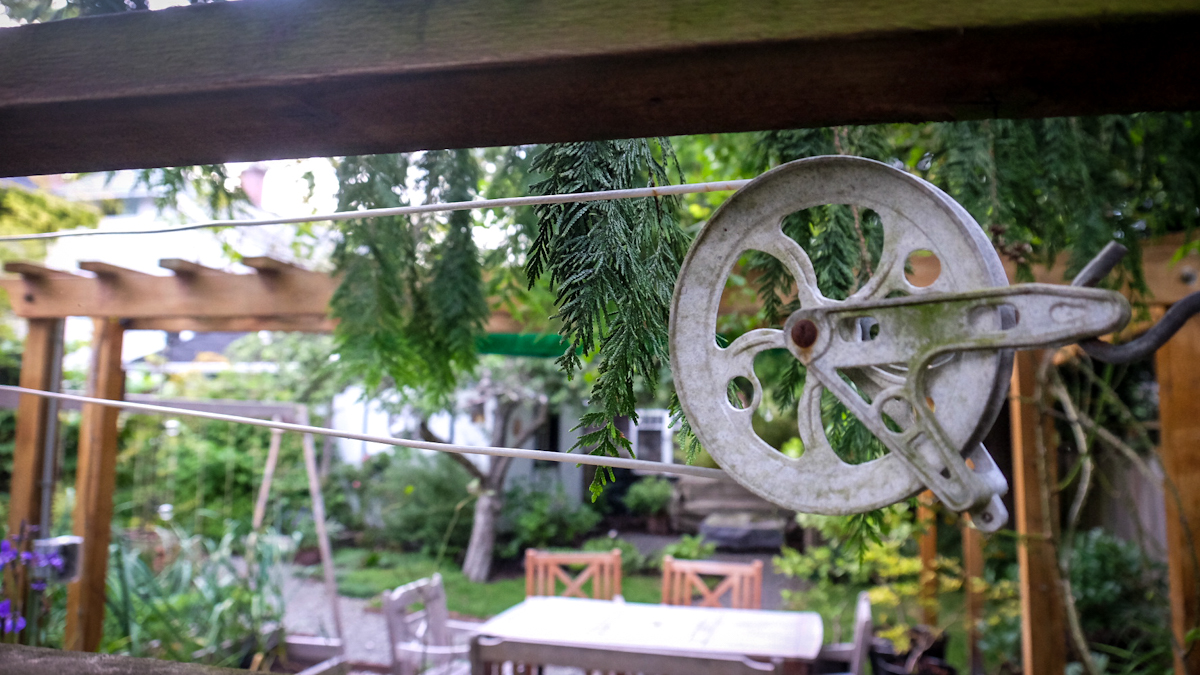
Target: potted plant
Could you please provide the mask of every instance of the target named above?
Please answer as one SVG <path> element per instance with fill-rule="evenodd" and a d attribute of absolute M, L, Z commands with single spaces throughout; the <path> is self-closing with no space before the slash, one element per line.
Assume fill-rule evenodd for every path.
<path fill-rule="evenodd" d="M 646 518 L 647 531 L 652 534 L 669 534 L 669 522 L 667 511 L 673 492 L 673 483 L 665 478 L 655 477 L 646 477 L 633 484 L 622 499 L 630 514 Z"/>

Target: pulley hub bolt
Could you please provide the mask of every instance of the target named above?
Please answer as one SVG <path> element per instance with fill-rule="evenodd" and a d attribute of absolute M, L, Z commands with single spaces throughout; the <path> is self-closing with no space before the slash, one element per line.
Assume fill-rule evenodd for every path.
<path fill-rule="evenodd" d="M 791 328 L 791 337 L 794 343 L 801 348 L 806 349 L 811 347 L 815 342 L 818 336 L 818 330 L 816 324 L 812 321 L 808 319 L 803 319 L 796 322 Z"/>

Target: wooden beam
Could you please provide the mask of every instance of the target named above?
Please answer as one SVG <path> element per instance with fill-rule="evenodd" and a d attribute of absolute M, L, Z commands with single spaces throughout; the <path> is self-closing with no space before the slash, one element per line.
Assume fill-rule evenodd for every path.
<path fill-rule="evenodd" d="M 255 256 L 251 257 L 244 257 L 241 261 L 243 265 L 254 269 L 261 274 L 307 273 L 312 272 L 297 265 L 266 256 Z"/>
<path fill-rule="evenodd" d="M 255 534 L 262 526 L 265 519 L 268 500 L 281 445 L 282 429 L 272 429 L 268 448 L 268 452 L 252 518 L 252 530 Z M 277 415 L 273 421 L 281 421 Z"/>
<path fill-rule="evenodd" d="M 1200 407 L 1197 403 L 1197 394 L 1200 390 L 1200 318 L 1193 318 L 1156 353 L 1156 362 L 1161 430 L 1161 456 L 1164 474 L 1170 483 L 1165 491 L 1170 596 L 1173 632 L 1178 645 L 1186 645 L 1186 636 L 1200 624 L 1200 572 L 1197 568 L 1197 557 L 1200 553 L 1195 547 L 1200 528 L 1200 440 Z M 1200 649 L 1193 645 L 1184 656 L 1177 655 L 1175 673 L 1200 673 Z"/>
<path fill-rule="evenodd" d="M 1013 482 L 1017 532 L 1020 538 L 1018 547 L 1019 579 L 1022 613 L 1022 645 L 1024 673 L 1062 673 L 1066 664 L 1066 626 L 1060 594 L 1058 567 L 1050 537 L 1055 517 L 1053 508 L 1047 508 L 1049 486 L 1056 484 L 1056 454 L 1049 442 L 1043 464 L 1039 469 L 1037 435 L 1045 432 L 1033 398 L 1036 365 L 1041 352 L 1019 351 L 1015 356 L 1009 405 L 1013 460 Z"/>
<path fill-rule="evenodd" d="M 277 275 L 269 279 L 257 274 L 227 274 L 199 275 L 187 280 L 171 276 L 134 275 L 121 277 L 120 283 L 115 285 L 91 278 L 43 278 L 35 285 L 18 279 L 0 279 L 0 287 L 7 289 L 15 314 L 25 318 L 43 318 L 71 316 L 138 318 L 229 318 L 253 316 L 288 317 L 298 315 L 325 315 L 338 280 L 325 274 L 308 273 Z"/>
<path fill-rule="evenodd" d="M 0 176 L 431 149 L 884 122 L 1099 114 L 1200 107 L 1199 4 L 1194 0 L 1081 0 L 1056 4 L 1039 0 L 860 3 L 851 0 L 745 3 L 717 0 L 505 3 L 488 0 L 431 3 L 420 0 L 256 0 L 20 26 L 0 32 L 0 62 L 8 65 L 0 90 Z"/>
<path fill-rule="evenodd" d="M 93 261 L 80 261 L 78 264 L 79 268 L 97 275 L 101 280 L 110 281 L 127 279 L 133 277 L 146 277 L 155 278 L 151 275 L 103 262 Z"/>
<path fill-rule="evenodd" d="M 172 258 L 159 259 L 159 267 L 169 270 L 179 277 L 190 277 L 205 274 L 225 274 L 225 272 L 204 266 L 194 262 L 182 259 Z"/>
<path fill-rule="evenodd" d="M 21 394 L 17 408 L 17 424 L 15 436 L 8 519 L 8 532 L 13 533 L 19 532 L 22 525 L 41 525 L 41 518 L 43 468 L 48 447 L 49 416 L 51 407 L 49 399 Z M 54 373 L 61 373 L 53 361 L 57 355 L 61 359 L 62 321 L 57 319 L 37 319 L 29 322 L 21 364 L 20 387 L 56 392 L 60 384 L 54 381 Z"/>
<path fill-rule="evenodd" d="M 190 318 L 186 317 L 142 318 L 130 319 L 126 321 L 127 330 L 161 330 L 171 332 L 180 332 L 188 330 L 196 332 L 255 332 L 264 330 L 271 331 L 320 333 L 331 333 L 337 324 L 333 319 L 325 315 L 298 315 L 294 316 L 254 316 L 219 318 Z"/>
<path fill-rule="evenodd" d="M 968 658 L 966 671 L 970 675 L 985 675 L 985 666 L 979 642 L 980 638 L 979 622 L 984 618 L 984 580 L 985 562 L 983 548 L 983 534 L 964 519 L 961 529 L 962 536 L 964 593 L 964 611 L 967 635 Z"/>
<path fill-rule="evenodd" d="M 312 512 L 323 573 L 327 597 L 333 617 L 336 637 L 345 646 L 345 636 L 331 545 L 326 526 L 326 516 L 313 436 L 306 432 L 302 437 L 302 446 L 306 471 L 308 479 Z M 301 417 L 300 424 L 309 425 L 307 406 L 300 406 L 297 411 Z"/>
<path fill-rule="evenodd" d="M 44 536 L 50 522 L 56 455 L 58 401 L 31 395 L 18 395 L 16 404 L 17 417 L 9 495 L 8 534 L 14 537 L 23 532 L 34 538 Z M 61 384 L 62 375 L 63 321 L 59 319 L 30 320 L 21 359 L 20 387 L 56 392 Z M 27 602 L 36 603 L 39 595 L 29 593 L 29 574 L 19 572 L 15 566 L 9 565 L 3 575 L 8 597 L 16 616 L 29 615 Z M 36 630 L 36 614 L 31 614 L 31 625 L 19 640 L 28 641 L 32 632 Z"/>
<path fill-rule="evenodd" d="M 938 622 L 938 608 L 937 523 L 936 499 L 931 491 L 926 490 L 918 496 L 917 521 L 922 530 L 919 540 L 919 551 L 921 563 L 919 598 L 923 623 L 928 626 L 936 626 Z"/>
<path fill-rule="evenodd" d="M 23 277 L 35 279 L 36 280 L 54 278 L 81 278 L 77 275 L 63 271 L 51 269 L 35 263 L 20 261 L 10 261 L 4 263 L 3 267 L 5 271 L 10 273 L 19 274 Z"/>
<path fill-rule="evenodd" d="M 84 538 L 80 580 L 69 585 L 64 648 L 75 651 L 97 651 L 101 640 L 105 607 L 107 566 L 116 472 L 118 409 L 90 404 L 84 406 L 81 419 L 76 484 L 76 502 L 73 517 L 73 533 Z M 123 328 L 117 319 L 96 319 L 92 347 L 93 351 L 89 379 L 89 396 L 120 401 L 124 392 L 124 372 L 121 367 Z"/>

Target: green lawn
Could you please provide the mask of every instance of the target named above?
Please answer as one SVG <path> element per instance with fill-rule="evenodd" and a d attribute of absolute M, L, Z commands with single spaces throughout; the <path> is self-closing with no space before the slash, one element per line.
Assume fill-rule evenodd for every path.
<path fill-rule="evenodd" d="M 436 570 L 441 572 L 446 592 L 449 611 L 462 615 L 485 618 L 495 615 L 525 599 L 525 578 L 500 579 L 487 583 L 474 583 L 468 580 L 454 563 L 443 563 L 440 570 L 436 568 L 434 560 L 424 555 L 387 552 L 372 553 L 361 549 L 340 549 L 334 553 L 339 589 L 341 595 L 363 598 L 375 597 L 384 591 L 412 581 L 432 575 Z M 657 603 L 661 601 L 661 580 L 659 576 L 638 575 L 622 579 L 622 588 L 625 599 L 631 602 Z"/>

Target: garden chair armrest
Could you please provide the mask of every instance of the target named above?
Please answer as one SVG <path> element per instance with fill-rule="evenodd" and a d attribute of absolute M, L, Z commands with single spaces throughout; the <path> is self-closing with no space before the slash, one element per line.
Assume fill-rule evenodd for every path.
<path fill-rule="evenodd" d="M 469 644 L 441 646 L 426 645 L 422 643 L 413 641 L 414 642 L 403 642 L 395 644 L 394 649 L 397 654 L 409 654 L 419 656 L 461 656 L 465 658 L 469 656 L 470 648 Z"/>
<path fill-rule="evenodd" d="M 453 632 L 475 634 L 483 624 L 475 622 L 448 619 L 446 622 L 446 628 Z"/>

